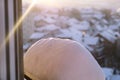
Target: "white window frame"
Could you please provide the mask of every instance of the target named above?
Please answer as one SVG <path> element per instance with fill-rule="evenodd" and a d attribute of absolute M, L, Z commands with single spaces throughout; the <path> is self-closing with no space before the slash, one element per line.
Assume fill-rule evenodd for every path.
<path fill-rule="evenodd" d="M 19 19 L 21 15 L 22 9 L 21 5 L 22 1 L 20 0 L 0 0 L 0 80 L 23 80 L 24 73 L 23 72 L 23 59 L 22 38 L 22 32 L 21 25 L 19 25 L 19 26 L 13 35 L 12 33 L 11 35 L 8 39 L 8 41 L 6 41 L 6 38 L 11 32 L 14 28 L 16 26 L 14 26 Z"/>

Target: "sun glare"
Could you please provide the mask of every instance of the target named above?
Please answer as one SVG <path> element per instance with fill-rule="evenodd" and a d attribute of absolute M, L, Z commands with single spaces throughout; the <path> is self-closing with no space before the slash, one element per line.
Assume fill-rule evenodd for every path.
<path fill-rule="evenodd" d="M 24 3 L 24 1 L 30 3 L 36 2 L 36 6 L 37 5 L 45 7 L 67 7 L 65 6 L 70 7 L 78 7 L 91 6 L 100 7 L 98 6 L 103 7 L 109 6 L 110 8 L 110 6 L 114 7 L 116 5 L 113 5 L 113 3 L 116 4 L 117 7 L 117 4 L 119 8 L 119 3 L 120 1 L 118 0 L 23 0 Z"/>
<path fill-rule="evenodd" d="M 35 1 L 32 3 L 31 4 L 26 11 L 20 18 L 14 26 L 14 28 L 10 31 L 5 40 L 4 40 L 2 45 L 0 45 L 0 50 L 1 50 L 3 46 L 7 43 L 12 36 L 12 34 L 13 36 L 15 32 L 19 27 L 22 22 L 31 10 L 35 4 Z"/>
<path fill-rule="evenodd" d="M 59 4 L 59 0 L 30 0 L 27 2 L 32 3 L 34 3 L 39 6 L 50 7 L 56 7 L 61 6 Z"/>
<path fill-rule="evenodd" d="M 76 6 L 77 3 L 77 5 L 82 4 L 87 4 L 95 0 L 22 0 L 28 2 L 29 3 L 33 3 L 34 2 L 37 4 L 35 5 L 46 7 L 59 7 L 70 6 L 68 7 Z"/>

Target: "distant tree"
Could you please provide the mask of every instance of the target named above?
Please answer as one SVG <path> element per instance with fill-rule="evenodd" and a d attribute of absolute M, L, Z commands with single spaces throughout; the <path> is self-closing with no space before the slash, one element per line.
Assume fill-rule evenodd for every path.
<path fill-rule="evenodd" d="M 59 16 L 63 16 L 65 12 L 64 13 L 64 8 L 60 8 L 62 9 L 59 9 L 59 13 L 58 14 Z"/>
<path fill-rule="evenodd" d="M 32 7 L 31 12 L 41 12 L 43 10 L 39 7 L 37 6 L 33 6 L 35 7 Z"/>
<path fill-rule="evenodd" d="M 109 9 L 102 9 L 101 11 L 104 15 L 105 13 L 105 18 L 106 20 L 110 20 L 111 18 L 111 10 Z"/>
<path fill-rule="evenodd" d="M 74 8 L 70 11 L 70 14 L 68 16 L 72 18 L 75 18 L 79 20 L 82 20 L 80 11 Z"/>

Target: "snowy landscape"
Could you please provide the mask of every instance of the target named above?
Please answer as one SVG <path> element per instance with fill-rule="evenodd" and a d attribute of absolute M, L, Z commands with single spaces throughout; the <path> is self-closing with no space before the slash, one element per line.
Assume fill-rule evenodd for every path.
<path fill-rule="evenodd" d="M 79 8 L 81 9 L 75 8 L 50 8 L 48 9 L 40 8 L 37 6 L 33 8 L 31 12 L 23 22 L 23 37 L 24 43 L 23 48 L 24 52 L 34 43 L 39 40 L 45 38 L 53 37 L 65 39 L 69 39 L 74 40 L 80 43 L 86 47 L 91 53 L 102 67 L 104 72 L 106 76 L 106 80 L 120 80 L 120 36 L 120 13 L 118 10 L 110 9 L 104 9 L 86 8 Z M 23 13 L 25 12 L 26 8 L 27 7 L 23 7 Z M 32 16 L 31 18 L 28 16 Z M 29 20 L 33 19 L 32 20 L 32 21 Z"/>

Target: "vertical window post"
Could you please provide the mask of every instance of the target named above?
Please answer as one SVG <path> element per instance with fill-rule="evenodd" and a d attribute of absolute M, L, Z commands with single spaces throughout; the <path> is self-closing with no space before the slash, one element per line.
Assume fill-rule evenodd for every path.
<path fill-rule="evenodd" d="M 21 16 L 22 7 L 21 6 L 21 0 L 0 0 L 0 37 L 1 35 L 0 42 L 0 80 L 23 80 L 23 54 L 22 49 L 23 51 L 22 46 L 22 36 L 21 21 L 18 26 L 17 23 L 19 20 Z"/>

